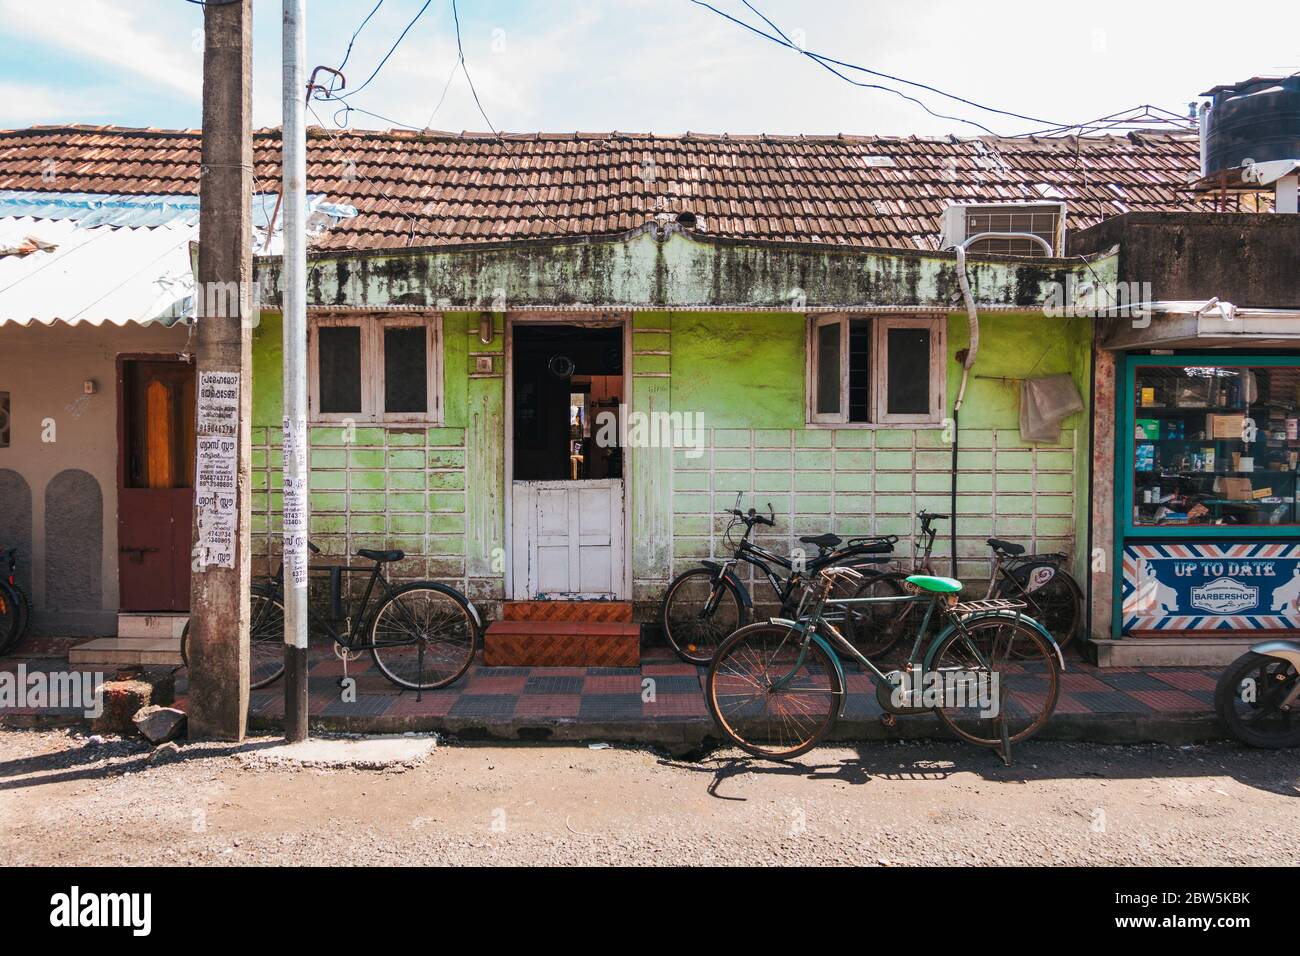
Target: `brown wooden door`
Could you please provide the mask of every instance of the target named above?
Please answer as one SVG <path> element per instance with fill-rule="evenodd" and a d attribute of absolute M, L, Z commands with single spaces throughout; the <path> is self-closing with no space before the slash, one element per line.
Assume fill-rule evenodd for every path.
<path fill-rule="evenodd" d="M 124 611 L 187 611 L 189 606 L 195 440 L 195 374 L 193 365 L 182 361 L 125 360 L 119 380 L 119 406 L 121 413 L 118 513 L 120 608 Z"/>

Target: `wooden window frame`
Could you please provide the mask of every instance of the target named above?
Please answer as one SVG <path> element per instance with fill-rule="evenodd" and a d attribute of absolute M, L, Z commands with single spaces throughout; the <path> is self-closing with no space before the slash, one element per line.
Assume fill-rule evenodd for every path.
<path fill-rule="evenodd" d="M 900 316 L 840 313 L 809 316 L 806 332 L 806 423 L 808 427 L 865 428 L 899 428 L 943 424 L 946 407 L 947 369 L 946 314 Z M 894 328 L 923 328 L 930 331 L 930 410 L 924 414 L 891 414 L 887 412 L 888 380 L 887 343 L 889 330 Z M 869 320 L 873 324 L 870 333 L 871 352 L 870 421 L 850 421 L 849 380 L 849 333 L 851 320 Z M 822 327 L 836 323 L 840 326 L 840 410 L 836 413 L 817 413 L 818 332 Z"/>
<path fill-rule="evenodd" d="M 353 315 L 309 315 L 308 332 L 309 417 L 313 423 L 338 423 L 350 420 L 359 423 L 441 425 L 444 413 L 442 336 L 442 315 L 413 313 L 381 316 Z M 427 390 L 432 406 L 428 412 L 383 412 L 385 392 L 384 333 L 387 328 L 425 327 L 428 360 L 426 364 Z M 319 411 L 319 329 L 325 327 L 356 327 L 360 329 L 361 411 L 349 413 Z"/>
<path fill-rule="evenodd" d="M 848 332 L 849 324 L 846 316 L 836 315 L 813 316 L 809 321 L 807 343 L 808 367 L 808 423 L 823 425 L 839 425 L 847 423 L 849 413 L 848 390 L 849 361 L 848 348 Z M 817 410 L 818 372 L 820 360 L 818 352 L 821 328 L 838 323 L 839 331 L 839 355 L 840 363 L 839 410 L 835 412 L 821 412 Z"/>

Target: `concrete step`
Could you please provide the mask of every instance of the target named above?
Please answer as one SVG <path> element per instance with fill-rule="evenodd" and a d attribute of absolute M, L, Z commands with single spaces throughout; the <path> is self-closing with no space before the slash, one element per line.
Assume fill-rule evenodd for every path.
<path fill-rule="evenodd" d="M 178 639 L 189 617 L 188 612 L 173 613 L 169 612 L 119 612 L 117 636 L 121 638 L 173 638 Z"/>
<path fill-rule="evenodd" d="M 98 638 L 73 647 L 68 652 L 69 664 L 77 667 L 130 665 L 180 665 L 182 661 L 180 653 L 180 642 L 179 637 L 146 638 L 134 637 Z"/>
<path fill-rule="evenodd" d="M 490 666 L 515 666 L 558 667 L 586 666 L 637 667 L 640 663 L 640 625 L 628 622 L 554 621 L 504 620 L 492 623 L 486 631 L 484 643 L 484 662 Z"/>
<path fill-rule="evenodd" d="M 547 621 L 632 622 L 633 604 L 626 601 L 537 601 L 508 601 L 503 603 L 502 619 L 509 621 Z"/>
<path fill-rule="evenodd" d="M 1283 639 L 1296 640 L 1293 634 L 1277 635 L 1262 630 L 1248 634 L 1239 633 L 1233 637 L 1215 636 L 1128 637 L 1117 639 L 1095 639 L 1091 641 L 1097 652 L 1098 667 L 1199 666 L 1224 667 L 1247 651 L 1251 645 L 1279 637 Z"/>

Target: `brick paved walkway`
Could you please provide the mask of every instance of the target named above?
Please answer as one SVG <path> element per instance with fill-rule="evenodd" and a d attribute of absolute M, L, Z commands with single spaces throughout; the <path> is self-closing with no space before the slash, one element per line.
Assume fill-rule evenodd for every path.
<path fill-rule="evenodd" d="M 680 662 L 665 648 L 645 648 L 640 668 L 561 668 L 489 667 L 477 662 L 454 686 L 420 695 L 394 687 L 365 656 L 349 665 L 348 673 L 356 679 L 356 702 L 343 701 L 339 686 L 343 665 L 328 651 L 314 651 L 309 678 L 310 709 L 314 727 L 329 730 L 388 732 L 431 729 L 460 735 L 517 739 L 603 739 L 654 742 L 700 741 L 713 732 L 702 694 L 704 669 Z M 1056 713 L 1044 736 L 1113 741 L 1163 740 L 1173 742 L 1219 736 L 1212 713 L 1217 668 L 1100 668 L 1069 658 Z M 849 694 L 836 738 L 923 736 L 935 730 L 933 718 L 903 718 L 897 731 L 885 732 L 870 680 L 857 666 L 846 662 Z M 32 639 L 19 657 L 0 658 L 0 670 L 53 670 L 65 668 L 67 639 Z M 283 715 L 283 683 L 279 682 L 251 694 L 249 723 L 264 730 L 277 726 Z M 184 706 L 186 671 L 176 671 L 178 704 Z M 19 713 L 0 710 L 0 718 Z"/>

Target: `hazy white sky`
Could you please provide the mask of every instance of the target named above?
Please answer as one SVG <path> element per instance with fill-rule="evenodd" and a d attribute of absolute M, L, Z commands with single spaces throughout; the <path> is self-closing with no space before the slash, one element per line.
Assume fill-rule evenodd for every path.
<path fill-rule="evenodd" d="M 890 93 L 854 88 L 793 51 L 783 49 L 687 0 L 458 0 L 465 57 L 485 110 L 498 130 L 936 134 L 979 132 L 973 126 L 934 118 Z M 863 0 L 750 0 L 806 49 L 933 85 L 994 106 L 1062 123 L 1083 121 L 1146 102 L 1181 112 L 1208 87 L 1257 75 L 1300 72 L 1300 9 L 1282 2 L 1254 8 L 1252 15 L 1226 16 L 1221 1 L 1095 0 L 1082 5 L 1023 0 L 867 2 Z M 0 0 L 0 128 L 71 122 L 170 127 L 199 126 L 202 8 L 183 0 Z M 457 63 L 450 0 L 434 0 L 374 81 L 351 102 L 410 126 L 455 130 L 485 128 Z M 280 114 L 280 0 L 255 0 L 255 125 L 278 125 Z M 376 0 L 309 0 L 309 64 L 339 65 L 351 35 Z M 385 0 L 352 49 L 346 72 L 353 87 L 370 73 L 425 0 Z M 1000 133 L 1024 132 L 1036 124 L 987 114 L 918 92 L 935 110 L 976 119 Z M 718 8 L 762 27 L 740 0 L 711 0 Z M 385 127 L 387 123 L 353 112 L 352 125 Z M 317 105 L 323 121 L 334 122 L 333 110 Z M 453 76 L 445 101 L 434 113 L 449 75 Z"/>

